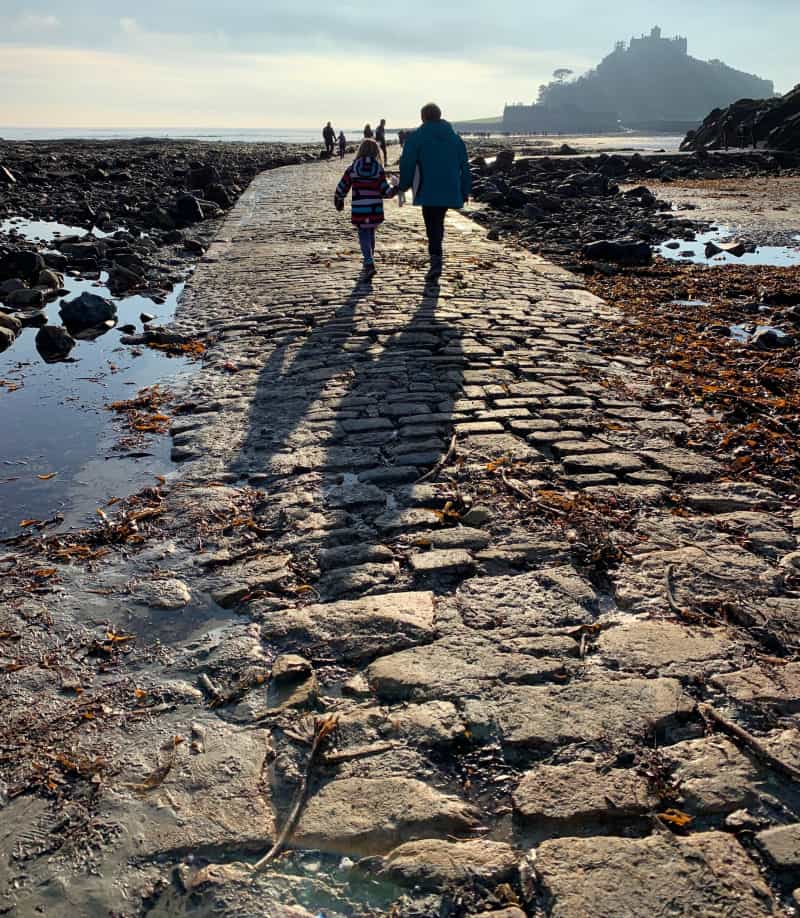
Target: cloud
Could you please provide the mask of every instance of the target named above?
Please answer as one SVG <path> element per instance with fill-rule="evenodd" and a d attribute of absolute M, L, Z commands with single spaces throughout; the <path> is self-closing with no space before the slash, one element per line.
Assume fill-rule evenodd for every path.
<path fill-rule="evenodd" d="M 26 30 L 54 29 L 59 27 L 61 23 L 60 19 L 56 15 L 50 14 L 23 13 L 17 19 L 17 24 L 21 29 Z"/>
<path fill-rule="evenodd" d="M 138 25 L 135 19 L 130 17 L 121 17 L 119 20 L 119 25 L 122 32 L 128 35 L 134 35 L 140 32 Z"/>

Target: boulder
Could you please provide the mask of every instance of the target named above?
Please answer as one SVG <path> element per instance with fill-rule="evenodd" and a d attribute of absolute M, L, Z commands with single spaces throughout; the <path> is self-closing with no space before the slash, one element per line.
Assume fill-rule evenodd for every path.
<path fill-rule="evenodd" d="M 204 218 L 204 214 L 201 206 L 197 198 L 189 194 L 178 197 L 175 206 L 175 210 L 180 220 L 189 223 L 201 222 Z"/>
<path fill-rule="evenodd" d="M 220 183 L 221 176 L 218 170 L 213 165 L 207 164 L 191 170 L 188 174 L 187 181 L 189 188 L 202 189 L 206 189 L 211 185 Z"/>
<path fill-rule="evenodd" d="M 45 267 L 45 263 L 42 257 L 35 252 L 26 250 L 18 250 L 7 253 L 0 258 L 0 280 L 16 278 L 32 282 Z"/>
<path fill-rule="evenodd" d="M 496 154 L 494 166 L 496 171 L 507 171 L 513 165 L 515 158 L 515 151 L 512 149 L 502 149 Z"/>
<path fill-rule="evenodd" d="M 38 289 L 22 288 L 7 294 L 3 297 L 3 301 L 6 306 L 11 309 L 28 310 L 41 308 L 44 302 L 44 297 L 42 291 Z"/>
<path fill-rule="evenodd" d="M 70 329 L 86 329 L 100 326 L 106 322 L 115 320 L 117 316 L 117 307 L 112 301 L 94 294 L 84 292 L 74 299 L 62 302 L 59 312 L 62 320 Z"/>
<path fill-rule="evenodd" d="M 12 330 L 0 324 L 0 353 L 6 350 L 14 341 L 16 337 Z"/>
<path fill-rule="evenodd" d="M 45 362 L 51 363 L 63 360 L 68 356 L 75 344 L 74 340 L 62 326 L 44 325 L 37 333 L 35 341 L 36 349 Z"/>
<path fill-rule="evenodd" d="M 784 348 L 792 346 L 796 340 L 793 337 L 780 329 L 771 327 L 759 327 L 750 340 L 750 346 L 755 349 L 762 350 L 771 350 Z"/>
<path fill-rule="evenodd" d="M 22 328 L 22 324 L 19 319 L 16 318 L 3 312 L 0 312 L 0 328 L 4 328 L 10 331 L 14 336 L 18 335 Z"/>
<path fill-rule="evenodd" d="M 584 245 L 582 252 L 583 257 L 590 260 L 607 261 L 626 265 L 639 266 L 649 265 L 652 261 L 652 250 L 646 242 L 627 239 L 619 239 L 615 240 L 602 240 Z"/>
<path fill-rule="evenodd" d="M 213 183 L 206 187 L 204 194 L 205 198 L 215 204 L 225 209 L 230 208 L 233 203 L 225 187 L 220 183 Z"/>
<path fill-rule="evenodd" d="M 57 290 L 63 287 L 63 276 L 55 271 L 50 269 L 46 269 L 40 272 L 36 280 L 37 287 L 43 287 L 49 290 Z"/>
<path fill-rule="evenodd" d="M 11 278 L 0 283 L 0 298 L 12 292 L 19 290 L 24 289 L 26 285 L 20 278 Z"/>

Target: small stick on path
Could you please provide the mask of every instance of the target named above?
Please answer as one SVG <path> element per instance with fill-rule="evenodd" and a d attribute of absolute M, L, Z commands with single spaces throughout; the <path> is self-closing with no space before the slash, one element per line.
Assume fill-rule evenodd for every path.
<path fill-rule="evenodd" d="M 283 828 L 273 846 L 253 867 L 253 872 L 259 872 L 266 868 L 281 852 L 290 839 L 299 821 L 307 796 L 310 777 L 324 742 L 336 728 L 338 721 L 338 715 L 329 715 L 316 722 L 314 737 L 306 767 L 302 780 L 296 791 L 293 805 Z"/>
<path fill-rule="evenodd" d="M 440 470 L 446 466 L 455 455 L 456 451 L 456 434 L 453 434 L 446 454 L 426 473 L 417 479 L 415 483 L 421 483 L 436 475 Z"/>
<path fill-rule="evenodd" d="M 800 783 L 800 770 L 776 757 L 755 736 L 724 717 L 709 704 L 698 704 L 698 711 L 704 719 L 713 724 L 749 750 L 765 764 L 769 767 L 795 782 Z"/>

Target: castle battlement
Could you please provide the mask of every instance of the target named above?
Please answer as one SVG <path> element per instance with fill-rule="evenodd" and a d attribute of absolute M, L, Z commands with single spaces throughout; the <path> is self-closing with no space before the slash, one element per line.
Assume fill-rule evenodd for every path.
<path fill-rule="evenodd" d="M 645 52 L 649 54 L 663 52 L 676 53 L 683 56 L 688 55 L 688 38 L 681 36 L 677 36 L 670 38 L 663 37 L 661 28 L 655 25 L 649 35 L 643 35 L 638 38 L 631 38 L 627 50 L 633 52 Z M 616 47 L 625 50 L 625 42 L 619 42 Z"/>

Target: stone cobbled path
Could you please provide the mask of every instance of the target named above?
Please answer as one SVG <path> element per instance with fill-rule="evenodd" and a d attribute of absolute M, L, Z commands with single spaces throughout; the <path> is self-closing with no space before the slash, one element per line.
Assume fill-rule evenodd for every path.
<path fill-rule="evenodd" d="M 800 520 L 768 486 L 723 481 L 719 465 L 684 445 L 697 416 L 651 395 L 644 361 L 606 352 L 599 323 L 617 318 L 614 309 L 586 292 L 575 277 L 526 253 L 494 244 L 464 215 L 448 216 L 446 270 L 440 286 L 426 286 L 424 233 L 419 211 L 387 202 L 387 223 L 378 231 L 378 274 L 371 286 L 359 284 L 356 234 L 330 202 L 339 166 L 322 164 L 264 172 L 241 198 L 188 288 L 175 326 L 211 341 L 203 366 L 190 383 L 171 435 L 181 474 L 169 493 L 164 538 L 136 560 L 141 622 L 179 616 L 204 622 L 179 642 L 165 634 L 160 689 L 175 705 L 159 721 L 163 735 L 191 735 L 163 784 L 148 795 L 111 797 L 99 817 L 124 826 L 119 859 L 151 864 L 192 854 L 220 863 L 267 849 L 284 823 L 308 761 L 314 716 L 338 715 L 338 731 L 310 775 L 308 798 L 290 843 L 293 854 L 256 880 L 232 869 L 179 867 L 184 891 L 161 892 L 153 914 L 177 914 L 186 889 L 215 914 L 324 915 L 547 915 L 561 918 L 779 914 L 800 877 L 800 791 L 789 775 L 703 721 L 698 702 L 756 735 L 764 748 L 792 768 L 800 768 L 800 666 L 795 660 L 800 601 L 786 586 L 797 569 Z M 129 734 L 118 755 L 123 776 L 152 768 L 152 742 Z M 231 692 L 224 705 L 208 706 L 209 694 Z"/>
<path fill-rule="evenodd" d="M 175 456 L 185 460 L 184 483 L 197 480 L 199 503 L 210 479 L 228 484 L 213 491 L 214 504 L 245 484 L 264 492 L 254 518 L 270 534 L 251 557 L 221 568 L 207 591 L 260 626 L 259 651 L 272 658 L 281 653 L 304 674 L 285 691 L 290 706 L 313 705 L 339 715 L 338 748 L 370 751 L 321 776 L 299 823 L 292 845 L 356 857 L 384 856 L 378 872 L 410 887 L 437 888 L 475 876 L 497 887 L 520 862 L 546 915 L 660 915 L 669 901 L 672 914 L 769 914 L 775 906 L 762 870 L 782 867 L 769 832 L 792 838 L 797 865 L 797 788 L 721 735 L 708 735 L 694 705 L 708 700 L 740 723 L 774 713 L 763 742 L 788 761 L 800 766 L 800 664 L 783 663 L 746 631 L 716 626 L 709 610 L 736 605 L 740 624 L 788 623 L 796 641 L 800 602 L 781 594 L 781 558 L 796 550 L 796 527 L 770 489 L 720 482 L 716 463 L 676 444 L 694 421 L 675 404 L 650 400 L 643 361 L 605 353 L 596 321 L 614 319 L 614 310 L 582 289 L 574 277 L 527 254 L 496 246 L 460 214 L 448 217 L 446 274 L 439 287 L 424 285 L 425 239 L 418 210 L 387 202 L 387 222 L 378 232 L 378 274 L 371 287 L 356 282 L 359 263 L 354 233 L 329 203 L 338 167 L 323 165 L 265 173 L 249 189 L 199 272 L 182 314 L 191 327 L 201 318 L 218 340 L 191 396 L 195 413 L 175 426 Z M 608 507 L 626 556 L 602 593 L 572 564 L 584 535 L 559 521 L 564 489 L 589 507 Z M 277 810 L 296 780 L 297 751 L 283 733 L 271 785 Z M 674 835 L 653 817 L 671 807 L 692 817 L 688 834 Z M 537 843 L 535 863 L 523 856 Z"/>

